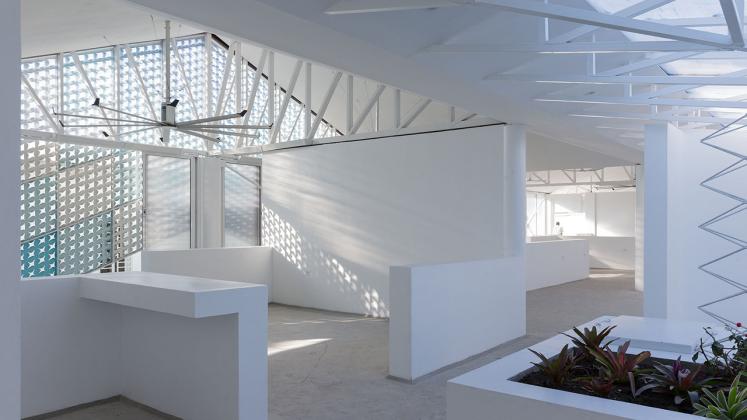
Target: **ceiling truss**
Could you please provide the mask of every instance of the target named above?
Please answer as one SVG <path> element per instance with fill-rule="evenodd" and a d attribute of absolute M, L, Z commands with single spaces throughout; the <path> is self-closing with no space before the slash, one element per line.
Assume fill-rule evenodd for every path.
<path fill-rule="evenodd" d="M 744 0 L 719 0 L 720 14 L 698 17 L 640 18 L 646 13 L 668 6 L 674 0 L 641 0 L 615 13 L 603 13 L 592 8 L 569 7 L 561 4 L 563 0 L 432 0 L 402 0 L 396 1 L 368 0 L 338 0 L 325 13 L 332 15 L 391 12 L 448 7 L 477 7 L 539 17 L 544 19 L 544 38 L 536 42 L 470 44 L 458 42 L 454 36 L 442 43 L 425 47 L 418 54 L 466 55 L 479 54 L 485 55 L 519 53 L 558 54 L 581 54 L 589 57 L 585 73 L 559 74 L 537 72 L 536 65 L 541 58 L 534 58 L 510 69 L 485 75 L 484 83 L 545 83 L 563 85 L 534 100 L 556 107 L 562 103 L 574 110 L 566 112 L 572 117 L 606 119 L 629 123 L 629 127 L 617 127 L 606 134 L 619 138 L 639 139 L 640 124 L 653 121 L 663 121 L 694 128 L 713 128 L 732 121 L 729 112 L 743 112 L 747 107 L 747 94 L 728 96 L 709 97 L 697 90 L 706 87 L 747 87 L 747 69 L 711 74 L 674 74 L 665 69 L 680 60 L 698 60 L 704 64 L 718 60 L 747 60 L 744 30 Z M 611 69 L 597 69 L 598 54 L 630 54 L 629 64 Z M 619 96 L 594 92 L 581 94 L 579 86 L 620 85 Z M 626 35 L 619 41 L 597 41 L 594 32 L 601 29 L 619 31 Z M 572 22 L 580 26 L 552 37 L 549 30 L 552 21 Z M 609 106 L 630 107 L 630 112 L 610 112 Z M 655 39 L 645 40 L 629 34 L 647 35 Z M 641 107 L 647 107 L 649 112 L 641 112 Z"/>

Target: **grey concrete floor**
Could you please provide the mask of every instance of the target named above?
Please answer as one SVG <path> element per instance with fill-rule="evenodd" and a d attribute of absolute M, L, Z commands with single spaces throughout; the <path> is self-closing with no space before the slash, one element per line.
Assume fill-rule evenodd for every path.
<path fill-rule="evenodd" d="M 270 305 L 269 347 L 270 391 L 269 402 L 270 420 L 301 419 L 369 419 L 384 420 L 445 419 L 445 383 L 452 378 L 598 316 L 619 314 L 640 315 L 642 311 L 642 294 L 633 290 L 633 274 L 627 271 L 595 270 L 588 279 L 527 293 L 527 335 L 496 348 L 476 358 L 412 384 L 387 379 L 387 360 L 388 324 L 387 320 L 276 305 Z M 111 407 L 111 413 L 106 413 L 107 406 L 99 406 L 53 418 L 57 420 L 106 420 L 110 419 L 149 420 L 158 418 L 146 413 L 127 412 L 127 407 Z M 90 410 L 98 410 L 92 418 Z"/>

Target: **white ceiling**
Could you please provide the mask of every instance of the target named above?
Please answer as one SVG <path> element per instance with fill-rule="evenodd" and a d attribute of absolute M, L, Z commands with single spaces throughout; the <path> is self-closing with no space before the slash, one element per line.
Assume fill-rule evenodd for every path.
<path fill-rule="evenodd" d="M 529 125 L 533 133 L 615 156 L 620 161 L 640 161 L 640 121 L 600 120 L 567 116 L 601 109 L 605 112 L 646 113 L 649 106 L 600 105 L 536 102 L 535 98 L 560 92 L 577 96 L 591 94 L 620 95 L 623 85 L 591 85 L 573 86 L 526 82 L 482 80 L 489 74 L 511 70 L 532 73 L 576 74 L 586 72 L 586 55 L 514 53 L 435 53 L 423 51 L 430 46 L 445 43 L 515 43 L 538 42 L 544 19 L 483 8 L 463 7 L 349 15 L 330 15 L 323 13 L 335 0 L 88 0 L 23 0 L 23 56 L 89 48 L 101 45 L 148 40 L 162 37 L 164 16 L 175 19 L 174 31 L 177 36 L 207 30 L 235 39 L 268 47 L 408 90 L 504 121 Z M 642 53 L 629 54 L 598 54 L 597 68 L 602 69 L 624 65 L 641 57 Z M 624 36 L 617 31 L 597 30 L 596 40 L 625 40 Z M 575 24 L 551 21 L 550 34 L 559 34 L 575 28 Z M 563 4 L 592 10 L 585 0 L 563 0 Z M 247 56 L 256 55 L 257 49 L 249 45 L 244 48 Z M 663 74 L 657 67 L 650 74 Z"/>

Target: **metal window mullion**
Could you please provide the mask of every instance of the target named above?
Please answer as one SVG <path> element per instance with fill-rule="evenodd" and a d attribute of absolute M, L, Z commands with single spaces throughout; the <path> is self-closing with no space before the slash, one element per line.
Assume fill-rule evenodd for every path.
<path fill-rule="evenodd" d="M 204 115 L 211 115 L 212 101 L 212 49 L 212 34 L 206 32 L 205 37 L 205 75 L 206 73 L 205 82 L 205 111 Z M 206 150 L 211 150 L 213 147 L 212 143 L 206 140 L 203 140 Z"/>

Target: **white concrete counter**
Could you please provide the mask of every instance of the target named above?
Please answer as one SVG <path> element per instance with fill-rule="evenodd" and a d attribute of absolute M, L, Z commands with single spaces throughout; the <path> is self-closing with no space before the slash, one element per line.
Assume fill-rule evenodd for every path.
<path fill-rule="evenodd" d="M 144 272 L 130 272 L 27 279 L 22 280 L 23 337 L 22 392 L 24 417 L 37 415 L 116 395 L 121 395 L 186 420 L 250 420 L 267 419 L 267 289 L 264 285 Z"/>
<path fill-rule="evenodd" d="M 147 272 L 126 272 L 122 273 L 84 275 L 79 277 L 80 297 L 137 308 L 194 318 L 198 318 L 238 313 L 245 308 L 247 299 L 251 299 L 252 294 L 259 293 L 266 294 L 266 286 L 253 284 Z"/>

